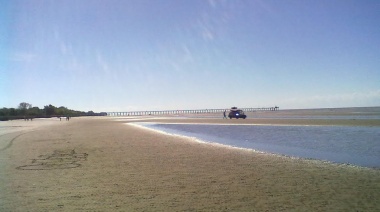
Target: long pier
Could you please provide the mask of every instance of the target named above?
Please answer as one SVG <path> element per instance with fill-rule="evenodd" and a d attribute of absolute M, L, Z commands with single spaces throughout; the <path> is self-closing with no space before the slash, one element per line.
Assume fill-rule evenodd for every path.
<path fill-rule="evenodd" d="M 119 112 L 106 112 L 108 117 L 109 116 L 137 116 L 156 115 L 166 115 L 187 114 L 196 114 L 217 113 L 223 113 L 224 111 L 228 111 L 231 109 L 196 109 L 194 110 L 172 110 L 152 111 L 139 111 Z M 275 111 L 279 110 L 279 107 L 275 106 L 276 107 L 272 107 L 252 108 L 237 108 L 239 109 L 244 111 L 244 112 L 265 111 Z"/>

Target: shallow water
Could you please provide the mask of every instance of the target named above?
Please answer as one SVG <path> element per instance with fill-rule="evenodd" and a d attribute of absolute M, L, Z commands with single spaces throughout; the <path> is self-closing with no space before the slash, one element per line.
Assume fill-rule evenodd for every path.
<path fill-rule="evenodd" d="M 291 156 L 329 161 L 339 163 L 347 163 L 362 166 L 380 168 L 380 127 L 332 126 L 272 126 L 242 125 L 206 125 L 184 124 L 153 124 L 145 123 L 144 126 L 169 133 L 177 134 L 186 136 L 195 137 L 204 141 L 223 144 L 225 145 L 256 150 L 266 152 Z"/>
<path fill-rule="evenodd" d="M 268 119 L 266 118 L 275 119 L 318 119 L 337 120 L 379 120 L 380 118 L 380 116 L 374 115 L 351 115 L 337 116 L 325 115 L 327 116 L 317 115 L 306 115 L 300 116 L 302 115 L 297 116 L 291 115 L 293 116 L 273 116 L 257 115 L 250 118 L 261 119 Z"/>

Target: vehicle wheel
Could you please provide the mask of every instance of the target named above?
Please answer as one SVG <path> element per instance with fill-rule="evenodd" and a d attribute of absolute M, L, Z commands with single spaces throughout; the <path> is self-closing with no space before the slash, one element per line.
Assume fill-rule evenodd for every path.
<path fill-rule="evenodd" d="M 236 117 L 236 119 L 239 119 L 239 117 Z"/>
<path fill-rule="evenodd" d="M 242 118 L 245 119 L 247 117 Z"/>

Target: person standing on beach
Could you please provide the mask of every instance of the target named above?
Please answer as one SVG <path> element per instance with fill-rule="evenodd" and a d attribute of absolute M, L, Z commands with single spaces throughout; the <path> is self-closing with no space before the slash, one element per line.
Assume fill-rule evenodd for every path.
<path fill-rule="evenodd" d="M 226 114 L 226 109 L 223 113 L 223 119 L 227 119 Z"/>

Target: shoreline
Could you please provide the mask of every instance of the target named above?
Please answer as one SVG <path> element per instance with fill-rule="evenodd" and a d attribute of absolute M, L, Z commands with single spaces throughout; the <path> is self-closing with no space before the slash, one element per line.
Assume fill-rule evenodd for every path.
<path fill-rule="evenodd" d="M 289 158 L 249 151 L 244 151 L 194 142 L 184 138 L 166 135 L 130 126 L 110 118 L 74 118 L 68 122 L 57 123 L 50 126 L 41 126 L 15 139 L 11 147 L 1 152 L 1 175 L 2 185 L 0 193 L 4 204 L 0 205 L 0 209 L 6 211 L 51 211 L 64 210 L 68 211 L 79 210 L 104 211 L 152 211 L 215 210 L 219 211 L 228 210 L 237 211 L 268 210 L 272 211 L 285 210 L 311 210 L 315 211 L 338 210 L 380 210 L 380 204 L 377 200 L 380 196 L 380 170 L 327 163 L 319 161 Z M 7 139 L 13 139 L 9 134 Z M 33 168 L 27 170 L 23 167 Z"/>
<path fill-rule="evenodd" d="M 282 119 L 259 118 L 237 119 L 208 118 L 174 117 L 176 118 L 164 117 L 166 118 L 158 117 L 141 117 L 136 119 L 120 118 L 116 118 L 115 121 L 128 122 L 153 122 L 169 124 L 209 124 L 238 125 L 280 125 L 289 126 L 293 125 L 298 126 L 303 126 L 307 125 L 314 126 L 365 126 L 380 127 L 380 119 L 358 119 L 354 120 L 338 119 L 292 119 L 288 118 Z"/>
<path fill-rule="evenodd" d="M 144 125 L 150 123 L 148 124 L 179 125 L 208 125 L 231 126 L 286 126 L 284 127 L 290 126 L 313 127 L 324 127 L 327 125 L 281 125 L 243 124 L 222 124 L 218 123 L 214 124 L 208 123 L 172 123 L 150 122 L 129 122 L 125 125 L 128 125 L 166 135 L 171 136 L 188 139 L 190 142 L 194 142 L 201 143 L 213 146 L 218 146 L 231 149 L 238 150 L 256 152 L 258 153 L 290 158 L 304 160 L 320 161 L 320 162 L 340 165 L 344 165 L 354 167 L 358 167 L 371 169 L 380 170 L 379 164 L 371 164 L 374 166 L 370 166 L 369 163 L 359 165 L 358 161 L 350 161 L 352 162 L 344 161 L 335 161 L 326 159 L 315 158 L 297 155 L 298 154 L 292 153 L 295 155 L 289 155 L 283 152 L 273 152 L 269 150 L 260 150 L 254 147 L 248 147 L 236 146 L 236 144 L 225 144 L 218 142 L 217 138 L 210 140 L 205 139 L 200 135 L 189 135 L 185 133 L 177 132 L 168 132 L 162 129 L 157 129 Z M 342 127 L 337 125 L 327 126 L 330 127 Z M 356 126 L 359 127 L 367 127 L 365 126 Z"/>

